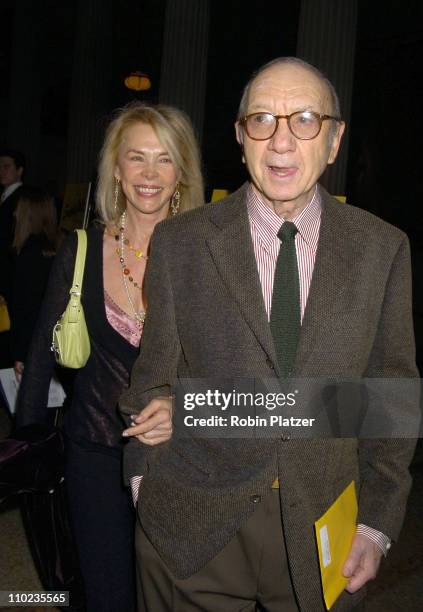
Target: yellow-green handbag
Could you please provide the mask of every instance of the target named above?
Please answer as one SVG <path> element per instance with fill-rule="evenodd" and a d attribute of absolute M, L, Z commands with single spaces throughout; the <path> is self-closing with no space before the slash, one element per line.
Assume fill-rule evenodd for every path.
<path fill-rule="evenodd" d="M 54 327 L 51 351 L 54 352 L 57 363 L 65 367 L 77 369 L 83 367 L 87 363 L 90 353 L 90 341 L 81 300 L 81 296 L 87 245 L 87 236 L 85 230 L 76 230 L 78 239 L 78 244 L 72 286 L 70 290 L 70 298 L 66 309 Z"/>

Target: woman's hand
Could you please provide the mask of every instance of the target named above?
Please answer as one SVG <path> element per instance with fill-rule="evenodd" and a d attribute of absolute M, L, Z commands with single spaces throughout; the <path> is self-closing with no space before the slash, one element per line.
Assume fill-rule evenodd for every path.
<path fill-rule="evenodd" d="M 16 380 L 19 384 L 21 379 L 23 373 L 24 367 L 24 363 L 20 361 L 15 361 L 13 366 Z"/>
<path fill-rule="evenodd" d="M 132 422 L 131 427 L 123 431 L 122 435 L 125 437 L 135 437 L 142 443 L 152 446 L 168 441 L 171 437 L 172 433 L 172 397 L 159 397 L 154 399 L 137 415 L 131 416 Z"/>

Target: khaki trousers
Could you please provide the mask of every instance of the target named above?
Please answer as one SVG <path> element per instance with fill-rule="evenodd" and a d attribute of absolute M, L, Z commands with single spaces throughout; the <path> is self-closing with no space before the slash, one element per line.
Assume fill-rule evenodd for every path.
<path fill-rule="evenodd" d="M 137 579 L 140 605 L 145 604 L 146 612 L 248 612 L 258 610 L 269 612 L 298 612 L 289 574 L 282 530 L 279 490 L 272 490 L 258 505 L 256 511 L 223 550 L 203 568 L 192 576 L 184 580 L 176 579 L 169 571 L 144 533 L 139 520 L 136 529 Z"/>

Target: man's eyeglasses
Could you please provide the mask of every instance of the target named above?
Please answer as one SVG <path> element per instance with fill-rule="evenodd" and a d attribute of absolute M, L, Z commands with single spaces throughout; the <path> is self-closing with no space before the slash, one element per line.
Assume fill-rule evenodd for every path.
<path fill-rule="evenodd" d="M 312 111 L 299 111 L 288 115 L 276 115 L 266 112 L 258 112 L 250 114 L 240 119 L 239 122 L 245 129 L 250 138 L 256 140 L 266 140 L 272 138 L 277 131 L 280 119 L 286 119 L 289 128 L 292 134 L 297 138 L 303 140 L 310 140 L 316 138 L 321 131 L 322 123 L 327 120 L 342 121 L 339 118 L 327 115 L 321 115 Z"/>

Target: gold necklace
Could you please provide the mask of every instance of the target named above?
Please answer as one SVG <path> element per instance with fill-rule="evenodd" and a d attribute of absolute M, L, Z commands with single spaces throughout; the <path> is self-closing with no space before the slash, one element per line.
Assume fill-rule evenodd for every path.
<path fill-rule="evenodd" d="M 142 249 L 135 247 L 134 246 L 130 244 L 130 242 L 128 238 L 124 238 L 124 245 L 129 248 L 128 249 L 134 253 L 137 258 L 143 258 L 148 261 L 148 257 Z M 119 242 L 121 238 L 120 233 L 118 234 L 114 234 L 115 241 Z M 118 246 L 116 249 L 116 252 L 119 256 L 121 253 L 121 247 Z M 119 232 L 121 232 L 121 228 L 120 227 Z"/>
<path fill-rule="evenodd" d="M 121 265 L 122 273 L 122 279 L 128 301 L 132 309 L 134 318 L 137 323 L 139 328 L 142 329 L 145 320 L 146 314 L 144 310 L 137 310 L 131 297 L 128 283 L 128 279 L 133 284 L 136 289 L 142 290 L 142 285 L 134 280 L 130 270 L 126 264 L 124 255 L 125 241 L 124 232 L 125 228 L 126 214 L 127 213 L 123 212 L 120 219 L 120 229 L 119 227 L 121 247 L 117 251 L 119 255 L 119 261 Z"/>

